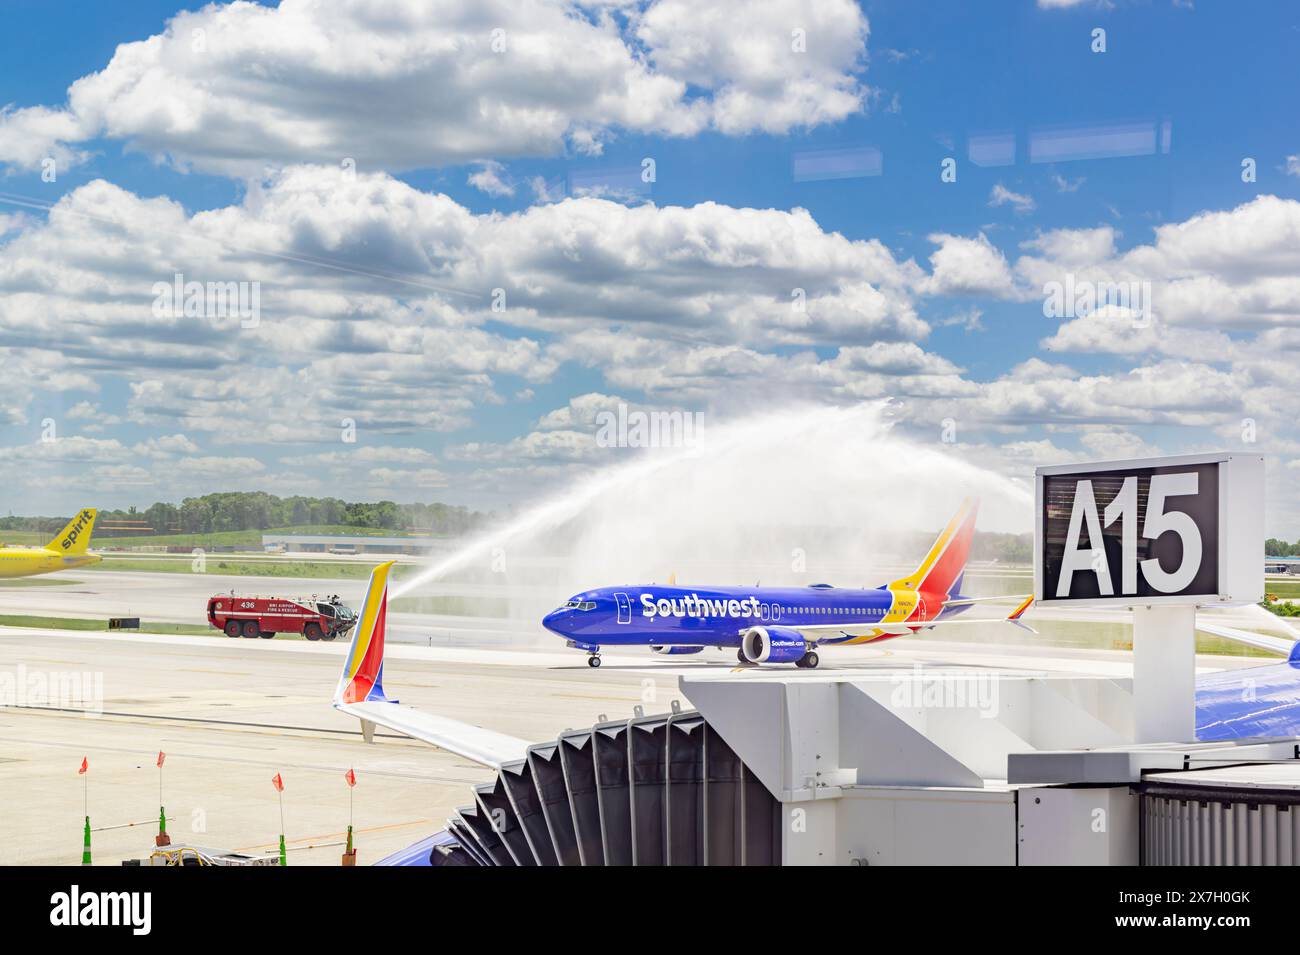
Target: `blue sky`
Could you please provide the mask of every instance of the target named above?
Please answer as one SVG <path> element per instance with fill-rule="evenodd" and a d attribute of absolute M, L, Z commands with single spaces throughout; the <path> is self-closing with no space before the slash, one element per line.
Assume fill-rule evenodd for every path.
<path fill-rule="evenodd" d="M 106 505 L 144 504 L 235 486 L 356 498 L 443 499 L 490 507 L 519 502 L 594 465 L 593 414 L 616 404 L 746 415 L 772 403 L 901 399 L 900 427 L 927 441 L 947 418 L 960 423 L 963 454 L 1009 475 L 1064 459 L 1240 446 L 1248 418 L 1253 444 L 1270 455 L 1270 495 L 1288 503 L 1300 474 L 1300 438 L 1282 408 L 1300 339 L 1300 137 L 1295 99 L 1300 14 L 1290 5 L 1169 2 L 928 4 L 808 0 L 697 10 L 678 0 L 599 4 L 359 3 L 348 16 L 312 0 L 265 9 L 166 5 L 9 2 L 1 35 L 0 340 L 7 375 L 0 466 L 13 471 L 15 513 L 68 511 L 92 492 Z M 150 318 L 151 286 L 179 270 L 199 281 L 260 282 L 265 322 L 245 330 L 222 315 Z M 1044 318 L 1043 282 L 1076 279 L 1151 283 L 1155 328 L 1124 314 Z M 794 168 L 834 150 L 856 151 L 878 174 L 807 181 Z M 1300 536 L 1300 511 L 1282 502 L 1271 513 L 1276 532 Z M 814 300 L 810 323 L 787 315 L 794 286 Z M 359 189 L 333 186 L 345 158 L 355 158 Z M 337 418 L 356 419 L 363 441 L 340 445 Z M 622 191 L 649 158 L 655 182 Z M 1064 136 L 1074 144 L 1055 162 L 1040 157 Z M 494 287 L 506 289 L 506 312 L 487 308 Z M 57 448 L 39 440 L 45 420 L 56 423 Z M 944 160 L 955 160 L 956 182 L 940 179 Z"/>

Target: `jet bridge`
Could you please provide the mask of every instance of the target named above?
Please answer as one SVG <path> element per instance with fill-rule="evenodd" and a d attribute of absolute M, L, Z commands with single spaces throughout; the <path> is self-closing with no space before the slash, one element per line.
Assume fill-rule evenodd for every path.
<path fill-rule="evenodd" d="M 675 709 L 667 714 L 601 722 L 588 729 L 567 732 L 556 740 L 531 746 L 525 759 L 501 766 L 494 781 L 474 787 L 475 802 L 448 821 L 448 831 L 473 864 L 497 866 L 566 865 L 770 865 L 779 861 L 779 802 L 698 712 Z"/>

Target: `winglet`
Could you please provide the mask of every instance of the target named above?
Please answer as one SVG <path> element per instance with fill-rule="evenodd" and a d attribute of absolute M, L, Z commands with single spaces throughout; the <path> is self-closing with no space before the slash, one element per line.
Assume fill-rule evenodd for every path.
<path fill-rule="evenodd" d="M 334 703 L 354 703 L 370 701 L 387 702 L 382 685 L 388 582 L 390 571 L 395 561 L 390 561 L 376 567 L 371 574 L 364 603 L 359 613 L 352 641 L 334 697 Z"/>
<path fill-rule="evenodd" d="M 1022 615 L 1031 607 L 1034 601 L 1034 596 L 1030 595 L 1007 617 L 1007 621 L 1031 633 L 1037 634 L 1037 631 L 1021 620 Z"/>

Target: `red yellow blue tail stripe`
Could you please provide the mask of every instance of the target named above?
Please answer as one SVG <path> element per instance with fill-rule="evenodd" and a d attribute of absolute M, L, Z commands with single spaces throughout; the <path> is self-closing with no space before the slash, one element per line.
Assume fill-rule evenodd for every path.
<path fill-rule="evenodd" d="M 936 540 L 917 569 L 907 576 L 893 581 L 887 588 L 892 591 L 913 591 L 946 597 L 960 578 L 968 557 L 979 505 L 978 498 L 971 497 L 964 500 L 960 508 Z"/>
<path fill-rule="evenodd" d="M 372 572 L 363 605 L 335 695 L 335 702 L 350 703 L 369 701 L 386 701 L 382 684 L 388 579 L 394 562 L 390 561 L 376 567 Z"/>

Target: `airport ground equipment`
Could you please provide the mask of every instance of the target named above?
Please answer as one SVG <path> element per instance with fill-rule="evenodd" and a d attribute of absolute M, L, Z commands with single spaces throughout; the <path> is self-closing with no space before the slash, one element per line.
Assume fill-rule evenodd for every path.
<path fill-rule="evenodd" d="M 237 852 L 185 844 L 158 848 L 149 855 L 147 864 L 152 867 L 213 866 L 279 866 L 279 861 L 275 856 L 253 855 Z M 123 864 L 138 865 L 138 860 Z"/>
<path fill-rule="evenodd" d="M 278 633 L 300 633 L 308 639 L 330 641 L 348 633 L 356 623 L 356 613 L 340 602 L 337 595 L 327 598 L 290 598 L 252 595 L 246 596 L 232 594 L 217 594 L 208 600 L 207 617 L 210 624 L 230 637 L 271 638 Z"/>

